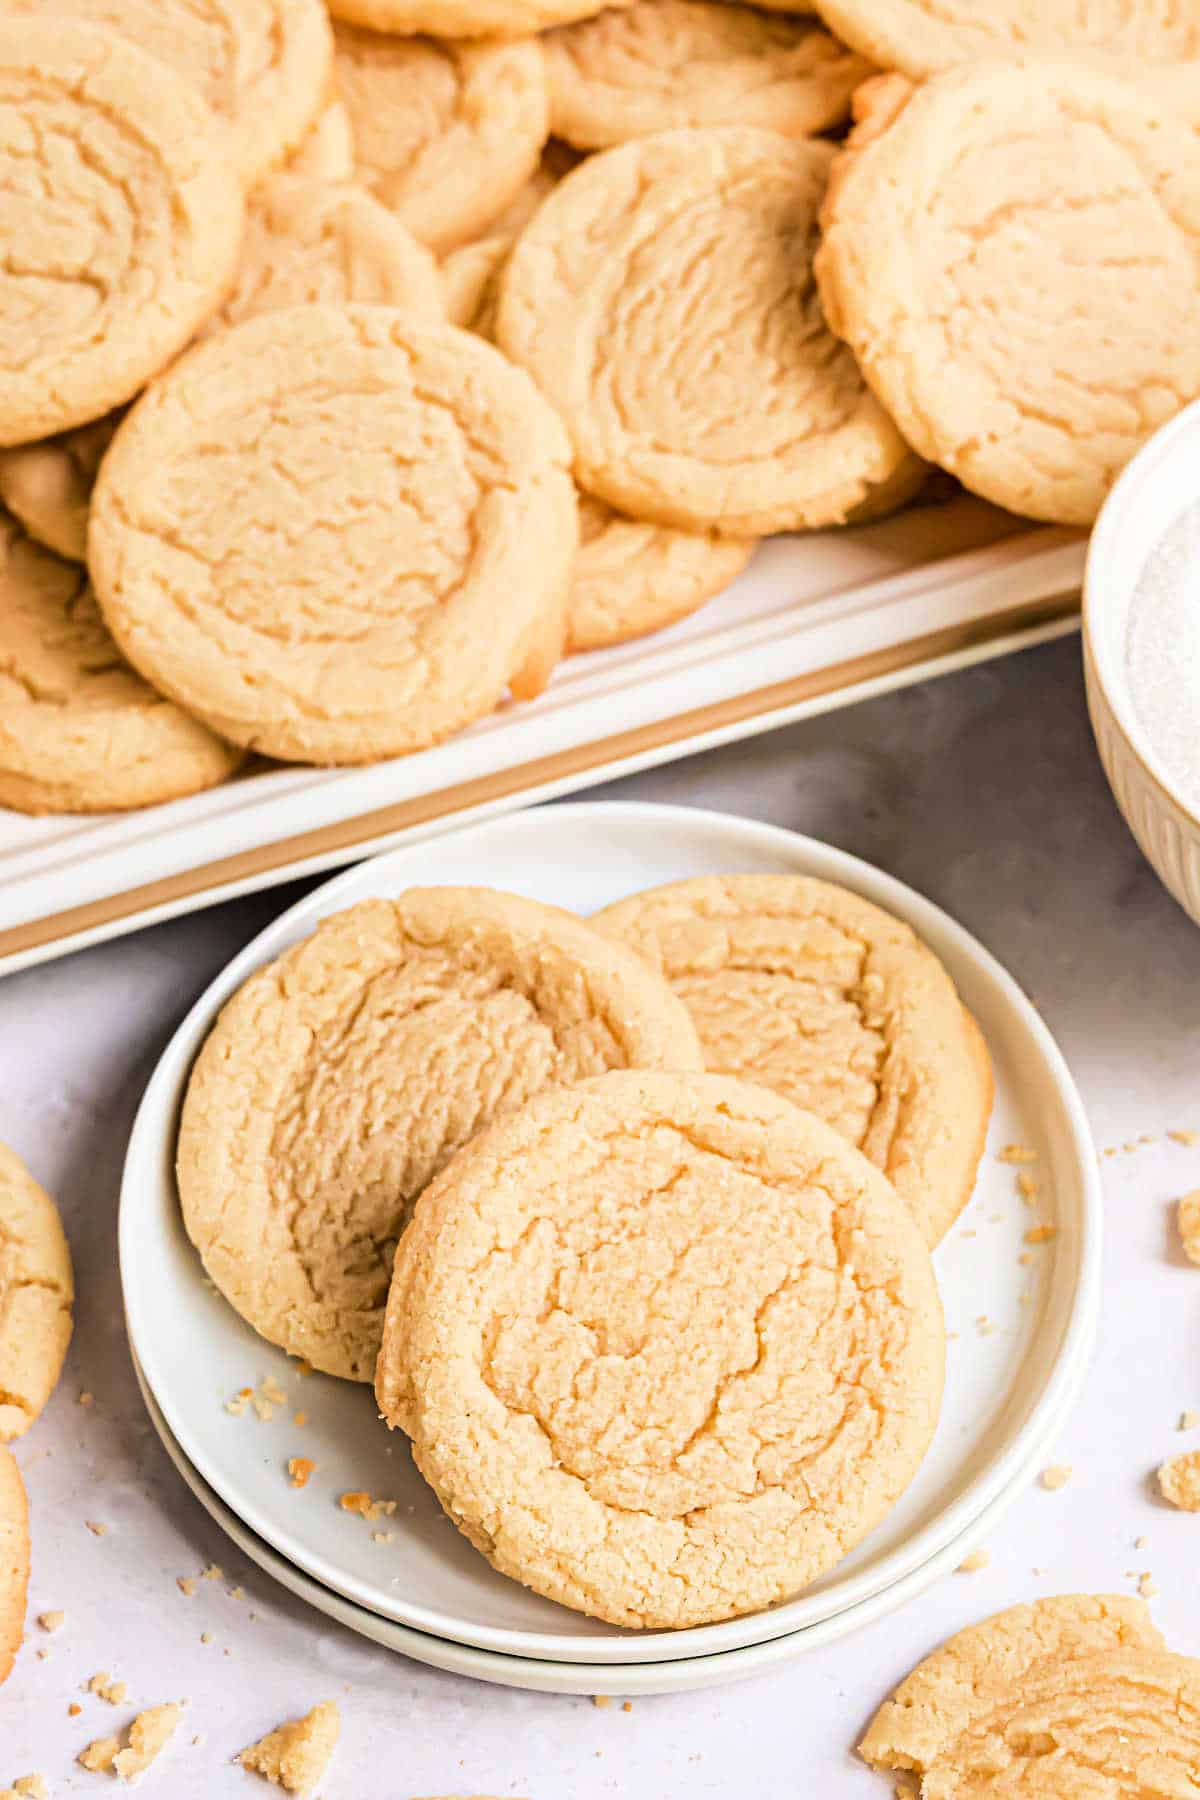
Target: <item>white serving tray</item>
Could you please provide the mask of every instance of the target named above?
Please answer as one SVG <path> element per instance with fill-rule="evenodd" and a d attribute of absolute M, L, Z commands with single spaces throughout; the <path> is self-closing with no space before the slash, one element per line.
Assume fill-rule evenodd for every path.
<path fill-rule="evenodd" d="M 0 809 L 0 973 L 199 906 L 319 870 L 480 817 L 578 788 L 1073 630 L 1085 545 L 1079 533 L 1031 526 L 964 495 L 857 529 L 770 540 L 738 581 L 695 616 L 648 639 L 567 661 L 536 703 L 510 706 L 437 749 L 363 769 L 259 768 L 210 793 L 128 815 L 31 819 Z"/>

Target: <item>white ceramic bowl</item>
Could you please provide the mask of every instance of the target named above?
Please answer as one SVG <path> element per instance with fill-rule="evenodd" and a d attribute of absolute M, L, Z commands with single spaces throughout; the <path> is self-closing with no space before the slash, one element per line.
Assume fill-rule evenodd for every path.
<path fill-rule="evenodd" d="M 1186 800 L 1149 740 L 1135 708 L 1125 659 L 1130 613 L 1138 581 L 1149 556 L 1186 507 L 1200 499 L 1200 402 L 1195 402 L 1154 435 L 1124 471 L 1104 505 L 1092 535 L 1085 572 L 1083 623 L 1083 653 L 1088 705 L 1100 757 L 1115 798 L 1137 842 L 1166 887 L 1196 922 L 1200 921 L 1200 812 Z"/>

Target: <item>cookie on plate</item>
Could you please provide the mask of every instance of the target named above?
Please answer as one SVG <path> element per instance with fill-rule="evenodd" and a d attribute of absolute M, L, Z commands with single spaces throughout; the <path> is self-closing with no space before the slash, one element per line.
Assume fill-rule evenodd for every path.
<path fill-rule="evenodd" d="M 99 465 L 122 416 L 119 410 L 98 420 L 39 442 L 0 450 L 0 501 L 33 538 L 60 556 L 79 563 L 86 561 L 86 541 L 91 495 Z"/>
<path fill-rule="evenodd" d="M 560 413 L 571 437 L 579 486 L 633 518 L 738 537 L 842 522 L 913 455 L 863 381 L 853 360 L 826 329 L 811 277 L 819 210 L 834 152 L 826 143 L 789 141 L 770 131 L 731 127 L 663 132 L 590 157 L 559 184 L 518 239 L 501 278 L 495 335 L 501 349 L 529 372 Z"/>
<path fill-rule="evenodd" d="M 983 1147 L 993 1095 L 987 1048 L 941 963 L 906 924 L 844 888 L 812 878 L 779 874 L 697 878 L 638 893 L 597 913 L 593 923 L 624 941 L 664 976 L 692 1014 L 710 1070 L 752 1078 L 818 1115 L 887 1174 L 931 1246 L 939 1241 L 969 1199 Z"/>
<path fill-rule="evenodd" d="M 27 1499 L 20 1471 L 11 1451 L 0 1443 L 0 1686 L 8 1679 L 23 1638 L 27 1591 L 30 1567 L 30 1543 Z"/>
<path fill-rule="evenodd" d="M 621 1067 L 700 1068 L 700 1050 L 686 1012 L 662 981 L 630 952 L 560 909 L 486 889 L 412 889 L 396 900 L 369 900 L 323 922 L 314 934 L 252 977 L 226 1005 L 195 1066 L 184 1107 L 177 1155 L 184 1223 L 218 1289 L 262 1335 L 328 1373 L 363 1381 L 373 1378 L 394 1249 L 418 1195 L 453 1153 L 494 1115 L 511 1110 L 546 1085 Z"/>
<path fill-rule="evenodd" d="M 118 35 L 168 65 L 200 95 L 229 131 L 239 169 L 246 183 L 254 182 L 299 144 L 325 103 L 332 62 L 332 35 L 321 0 L 189 0 L 2 0 L 0 16 L 18 22 L 72 17 Z"/>
<path fill-rule="evenodd" d="M 660 629 L 690 614 L 736 579 L 753 555 L 757 541 L 681 531 L 627 519 L 602 502 L 580 494 L 580 542 L 568 602 L 568 650 L 578 652 L 610 646 Z"/>
<path fill-rule="evenodd" d="M 74 1290 L 70 1252 L 55 1204 L 34 1180 L 18 1156 L 0 1144 L 0 1442 L 9 1442 L 22 1435 L 40 1414 L 56 1385 L 71 1337 Z"/>
<path fill-rule="evenodd" d="M 173 71 L 113 34 L 66 18 L 1 18 L 0 23 L 0 236 L 26 247 L 0 283 L 0 447 L 30 442 L 98 418 L 133 395 L 179 351 L 219 301 L 233 274 L 242 228 L 242 189 L 222 127 L 189 85 Z"/>
<path fill-rule="evenodd" d="M 869 62 L 845 48 L 810 18 L 771 14 L 724 0 L 635 0 L 635 4 L 548 32 L 544 38 L 553 132 L 581 149 L 606 148 L 658 131 L 691 126 L 752 125 L 803 138 L 840 124 L 848 116 L 852 91 L 875 70 Z"/>
<path fill-rule="evenodd" d="M 243 756 L 148 686 L 124 661 L 101 619 L 84 569 L 51 555 L 25 535 L 15 521 L 0 512 L 0 804 L 26 812 L 100 812 L 148 805 L 212 787 L 235 771 Z"/>
<path fill-rule="evenodd" d="M 149 680 L 231 741 L 292 761 L 364 762 L 429 746 L 493 709 L 506 692 L 535 693 L 562 649 L 565 601 L 579 527 L 560 423 L 529 381 L 487 344 L 447 325 L 424 327 L 393 307 L 305 307 L 258 316 L 207 340 L 152 386 L 125 420 L 105 460 L 93 499 L 88 559 L 105 619 L 124 652 Z"/>
<path fill-rule="evenodd" d="M 945 1333 L 929 1254 L 905 1208 L 881 1173 L 822 1123 L 767 1091 L 720 1076 L 622 1072 L 545 1093 L 477 1137 L 425 1192 L 397 1254 L 375 1390 L 386 1419 L 411 1434 L 416 1463 L 453 1521 L 497 1569 L 557 1601 L 623 1627 L 682 1628 L 748 1613 L 788 1598 L 837 1563 L 889 1510 L 915 1473 L 933 1434 L 941 1398 Z"/>
<path fill-rule="evenodd" d="M 407 35 L 427 33 L 446 38 L 508 38 L 540 32 L 550 27 L 602 11 L 601 0 L 332 0 L 330 11 L 336 19 L 384 33 Z M 612 5 L 628 5 L 631 0 L 609 0 Z"/>
<path fill-rule="evenodd" d="M 482 232 L 509 204 L 535 172 L 548 132 L 548 97 L 543 56 L 537 40 L 463 44 L 422 37 L 391 37 L 343 24 L 335 32 L 338 88 L 351 119 L 358 179 L 420 239 L 439 255 Z"/>
<path fill-rule="evenodd" d="M 869 383 L 914 448 L 985 498 L 1029 517 L 1082 526 L 1092 521 L 1120 470 L 1154 430 L 1200 392 L 1200 137 L 1142 90 L 1075 60 L 1030 57 L 1017 62 L 968 64 L 913 89 L 900 77 L 875 78 L 855 98 L 861 122 L 836 166 L 823 214 L 825 236 L 815 264 L 827 320 L 853 350 Z"/>
<path fill-rule="evenodd" d="M 1200 1757 L 1200 1662 L 1166 1652 L 1141 1600 L 1124 1596 L 1069 1595 L 1012 1608 L 959 1633 L 922 1662 L 877 1714 L 859 1748 L 873 1768 L 911 1771 L 920 1777 L 923 1800 L 967 1800 L 968 1796 L 1009 1794 L 1058 1800 L 1067 1795 L 1183 1794 Z"/>

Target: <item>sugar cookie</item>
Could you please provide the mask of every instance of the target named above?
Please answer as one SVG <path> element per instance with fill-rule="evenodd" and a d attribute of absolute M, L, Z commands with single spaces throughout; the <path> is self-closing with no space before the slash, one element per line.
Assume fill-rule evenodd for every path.
<path fill-rule="evenodd" d="M 92 489 L 101 460 L 121 418 L 116 411 L 92 423 L 36 443 L 0 450 L 0 502 L 11 512 L 32 538 L 66 559 L 82 563 L 86 560 L 86 539 Z"/>
<path fill-rule="evenodd" d="M 117 34 L 170 67 L 196 91 L 230 131 L 237 163 L 246 182 L 255 181 L 299 144 L 320 110 L 329 85 L 332 62 L 332 34 L 321 0 L 0 0 L 0 17 L 17 21 L 76 19 Z"/>
<path fill-rule="evenodd" d="M 484 889 L 433 888 L 361 904 L 324 922 L 314 935 L 252 977 L 227 1005 L 196 1063 L 184 1106 L 177 1159 L 184 1222 L 218 1288 L 259 1333 L 329 1373 L 369 1382 L 373 1376 L 394 1249 L 415 1199 L 448 1158 L 497 1112 L 510 1110 L 546 1084 L 622 1067 L 700 1067 L 699 1047 L 685 1011 L 662 981 L 630 952 L 559 909 Z"/>
<path fill-rule="evenodd" d="M 492 709 L 510 684 L 530 692 L 561 645 L 567 587 L 577 540 L 576 508 L 562 428 L 526 377 L 480 340 L 447 326 L 419 326 L 393 307 L 305 307 L 260 316 L 211 338 L 179 362 L 132 410 L 105 459 L 93 501 L 89 559 L 102 611 L 121 648 L 147 678 L 229 739 L 289 760 L 359 763 L 428 746 Z"/>
<path fill-rule="evenodd" d="M 20 1470 L 11 1452 L 0 1443 L 0 1686 L 7 1680 L 23 1639 L 27 1589 L 30 1569 L 30 1548 L 28 1506 Z"/>
<path fill-rule="evenodd" d="M 336 33 L 338 86 L 351 119 L 359 179 L 423 242 L 440 254 L 482 232 L 533 175 L 548 134 L 548 99 L 543 55 L 537 41 L 455 44 L 424 37 L 399 39 L 339 24 Z"/>
<path fill-rule="evenodd" d="M 782 141 L 776 133 L 735 127 L 662 133 L 592 156 L 560 183 L 519 238 L 501 278 L 495 338 L 504 352 L 529 370 L 568 425 L 580 486 L 634 518 L 739 537 L 841 522 L 912 455 L 823 323 L 810 272 L 818 215 L 833 152 L 827 143 Z"/>
<path fill-rule="evenodd" d="M 693 1015 L 709 1070 L 753 1078 L 821 1117 L 884 1171 L 911 1210 L 930 1246 L 938 1242 L 971 1195 L 993 1096 L 987 1051 L 943 966 L 906 925 L 850 891 L 812 878 L 786 875 L 735 875 L 692 879 L 639 893 L 596 914 L 595 925 L 618 936 L 663 974 Z"/>
<path fill-rule="evenodd" d="M 739 576 L 756 549 L 756 541 L 685 532 L 630 520 L 590 496 L 580 495 L 580 544 L 568 600 L 568 650 L 579 652 L 619 643 L 662 628 L 694 611 Z"/>
<path fill-rule="evenodd" d="M 536 169 L 504 211 L 490 222 L 485 234 L 460 245 L 446 255 L 441 264 L 446 311 L 452 323 L 477 331 L 482 323 L 489 326 L 494 312 L 493 300 L 496 278 L 513 244 L 560 178 L 578 161 L 574 152 L 559 144 L 548 144 Z M 479 334 L 490 337 L 490 329 L 483 329 Z"/>
<path fill-rule="evenodd" d="M 1200 1512 L 1200 1451 L 1192 1451 L 1169 1460 L 1157 1470 L 1157 1479 L 1161 1495 L 1172 1505 L 1184 1511 Z"/>
<path fill-rule="evenodd" d="M 243 757 L 151 688 L 124 663 L 100 617 L 84 570 L 57 558 L 27 538 L 14 521 L 0 514 L 0 803 L 27 812 L 96 812 L 147 805 L 211 787 L 234 771 Z"/>
<path fill-rule="evenodd" d="M 957 1633 L 929 1656 L 905 1679 L 874 1717 L 858 1749 L 871 1767 L 912 1771 L 922 1776 L 938 1765 L 954 1744 L 984 1720 L 1002 1715 L 1020 1695 L 1028 1678 L 1042 1667 L 1065 1671 L 1081 1659 L 1160 1651 L 1164 1645 L 1143 1600 L 1128 1596 L 1066 1595 L 1015 1606 Z"/>
<path fill-rule="evenodd" d="M 350 301 L 382 303 L 400 308 L 415 320 L 437 323 L 446 317 L 441 278 L 431 253 L 413 237 L 392 212 L 356 186 L 285 174 L 266 182 L 251 198 L 236 285 L 211 327 L 218 330 L 263 312 L 310 304 L 343 305 Z"/>
<path fill-rule="evenodd" d="M 752 1612 L 788 1597 L 837 1563 L 890 1508 L 913 1476 L 934 1431 L 941 1395 L 944 1329 L 929 1256 L 910 1217 L 881 1173 L 819 1121 L 766 1091 L 724 1077 L 623 1072 L 545 1093 L 468 1144 L 423 1195 L 397 1254 L 375 1390 L 386 1419 L 411 1433 L 415 1460 L 453 1521 L 500 1571 L 565 1604 L 624 1627 L 681 1628 Z"/>
<path fill-rule="evenodd" d="M 70 1252 L 55 1205 L 12 1151 L 0 1144 L 0 1442 L 9 1442 L 22 1435 L 41 1413 L 56 1384 L 71 1337 L 74 1290 Z"/>
<path fill-rule="evenodd" d="M 1016 64 L 974 64 L 940 76 L 913 92 L 898 77 L 878 78 L 859 91 L 862 121 L 836 168 L 824 210 L 825 240 L 815 262 L 827 319 L 854 351 L 868 381 L 914 448 L 987 499 L 1033 518 L 1083 525 L 1091 522 L 1118 473 L 1146 438 L 1200 391 L 1200 139 L 1163 107 L 1115 78 L 1061 58 L 1030 58 Z"/>
<path fill-rule="evenodd" d="M 330 8 L 335 18 L 384 33 L 406 35 L 426 33 L 448 38 L 507 38 L 540 32 L 549 27 L 591 15 L 601 10 L 600 0 L 334 0 Z M 614 6 L 629 4 L 631 0 L 610 0 Z"/>
<path fill-rule="evenodd" d="M 30 442 L 97 418 L 128 399 L 182 347 L 219 300 L 232 275 L 242 228 L 242 193 L 222 129 L 190 87 L 169 68 L 111 34 L 66 18 L 17 19 L 0 17 L 0 237 L 23 248 L 0 282 L 0 446 Z"/>
<path fill-rule="evenodd" d="M 551 128 L 558 136 L 583 149 L 607 148 L 650 133 L 681 127 L 748 125 L 776 131 L 790 137 L 805 137 L 837 125 L 848 116 L 852 91 L 873 72 L 872 65 L 840 44 L 811 19 L 764 12 L 722 0 L 637 0 L 630 6 L 548 32 L 543 39 L 549 85 Z"/>
<path fill-rule="evenodd" d="M 355 163 L 353 134 L 348 111 L 341 99 L 335 98 L 327 104 L 285 165 L 285 173 L 329 181 L 348 181 L 353 178 Z"/>

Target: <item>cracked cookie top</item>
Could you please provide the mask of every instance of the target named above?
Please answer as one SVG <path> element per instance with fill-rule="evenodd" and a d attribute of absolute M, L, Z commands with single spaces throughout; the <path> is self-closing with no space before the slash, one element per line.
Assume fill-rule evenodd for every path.
<path fill-rule="evenodd" d="M 8 1148 L 0 1144 L 0 1442 L 9 1442 L 22 1435 L 41 1413 L 56 1384 L 71 1337 L 74 1290 L 70 1253 L 55 1203 L 34 1180 L 20 1159 Z"/>
<path fill-rule="evenodd" d="M 490 889 L 412 889 L 396 901 L 366 901 L 322 923 L 313 935 L 251 978 L 224 1009 L 195 1066 L 182 1116 L 177 1167 L 185 1223 L 211 1277 L 237 1310 L 263 1335 L 328 1373 L 371 1381 L 395 1248 L 416 1199 L 441 1167 L 483 1124 L 547 1086 L 619 1067 L 700 1067 L 700 1050 L 685 1011 L 654 971 L 568 913 Z"/>
<path fill-rule="evenodd" d="M 621 1072 L 541 1095 L 470 1143 L 423 1195 L 396 1259 L 375 1393 L 388 1420 L 410 1432 L 416 1462 L 453 1520 L 498 1569 L 553 1599 L 624 1627 L 681 1628 L 750 1612 L 791 1596 L 841 1559 L 888 1510 L 913 1476 L 936 1427 L 943 1373 L 943 1320 L 927 1249 L 887 1179 L 825 1124 L 766 1091 L 722 1076 Z"/>

